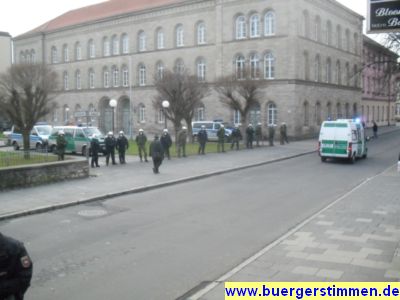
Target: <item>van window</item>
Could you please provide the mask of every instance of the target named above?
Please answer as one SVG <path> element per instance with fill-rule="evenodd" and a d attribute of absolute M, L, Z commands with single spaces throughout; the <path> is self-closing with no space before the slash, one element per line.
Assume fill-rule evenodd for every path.
<path fill-rule="evenodd" d="M 208 124 L 204 124 L 206 128 L 207 129 L 208 129 L 212 130 L 213 128 L 213 123 L 206 123 Z"/>
<path fill-rule="evenodd" d="M 220 124 L 219 123 L 215 123 L 215 128 L 216 130 L 220 129 Z"/>
<path fill-rule="evenodd" d="M 354 141 L 358 139 L 357 132 L 356 130 L 352 130 L 352 140 Z"/>
<path fill-rule="evenodd" d="M 69 137 L 71 138 L 73 137 L 74 129 L 68 128 L 69 129 L 65 129 L 63 130 L 65 134 L 65 137 Z"/>
<path fill-rule="evenodd" d="M 82 130 L 83 129 L 77 129 L 76 132 L 75 137 L 80 138 L 85 138 L 85 136 Z"/>

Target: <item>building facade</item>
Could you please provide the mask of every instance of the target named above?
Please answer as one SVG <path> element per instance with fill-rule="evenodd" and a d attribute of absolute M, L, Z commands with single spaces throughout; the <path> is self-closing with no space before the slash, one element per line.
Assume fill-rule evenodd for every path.
<path fill-rule="evenodd" d="M 315 135 L 323 120 L 355 116 L 360 114 L 361 92 L 362 17 L 333 0 L 247 0 L 174 0 L 134 1 L 111 0 L 106 2 L 69 12 L 24 35 L 14 38 L 14 54 L 17 62 L 43 62 L 53 67 L 59 75 L 60 87 L 56 97 L 59 107 L 47 120 L 54 124 L 86 121 L 74 116 L 75 111 L 90 111 L 99 113 L 99 117 L 93 116 L 90 122 L 106 131 L 111 130 L 114 119 L 116 129 L 134 133 L 140 128 L 153 133 L 160 131 L 164 123 L 163 111 L 155 111 L 153 104 L 155 93 L 153 79 L 167 69 L 176 70 L 187 70 L 212 86 L 220 76 L 235 74 L 239 77 L 244 69 L 249 69 L 253 79 L 260 81 L 262 100 L 252 108 L 247 119 L 254 124 L 260 122 L 265 126 L 287 122 L 289 135 L 296 138 Z M 218 95 L 213 90 L 196 110 L 195 120 L 221 119 L 233 123 L 241 123 L 241 116 L 235 111 L 231 111 L 220 103 Z M 109 106 L 110 99 L 117 99 L 115 110 Z"/>
<path fill-rule="evenodd" d="M 4 73 L 11 65 L 12 61 L 11 37 L 9 33 L 0 31 L 0 73 Z M 7 129 L 11 126 L 9 120 L 3 115 L 1 111 L 0 112 L 0 131 Z"/>
<path fill-rule="evenodd" d="M 367 126 L 372 126 L 372 122 L 375 122 L 379 125 L 386 125 L 393 124 L 395 120 L 397 93 L 399 77 L 397 69 L 397 63 L 398 55 L 368 37 L 363 36 L 363 68 L 362 79 L 363 83 L 362 94 L 362 112 L 363 120 Z"/>

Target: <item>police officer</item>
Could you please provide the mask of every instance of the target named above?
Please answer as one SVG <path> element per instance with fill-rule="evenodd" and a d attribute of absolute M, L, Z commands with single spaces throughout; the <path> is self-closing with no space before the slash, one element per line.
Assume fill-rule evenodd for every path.
<path fill-rule="evenodd" d="M 96 134 L 93 134 L 92 136 L 90 148 L 91 148 L 92 157 L 91 160 L 91 166 L 93 169 L 96 165 L 96 167 L 100 167 L 98 163 L 98 157 L 100 149 L 100 144 Z"/>
<path fill-rule="evenodd" d="M 160 173 L 159 172 L 159 168 L 162 163 L 162 161 L 164 157 L 164 151 L 161 143 L 157 134 L 154 136 L 154 140 L 151 143 L 149 147 L 149 154 L 152 158 L 153 162 L 153 172 L 156 174 Z"/>
<path fill-rule="evenodd" d="M 280 128 L 280 143 L 282 146 L 285 142 L 288 143 L 289 143 L 287 135 L 287 127 L 285 122 L 282 122 Z"/>
<path fill-rule="evenodd" d="M 186 157 L 186 149 L 187 133 L 187 129 L 184 125 L 180 131 L 179 130 L 178 137 L 178 144 L 177 142 L 178 150 L 178 157 L 181 157 L 181 152 L 183 155 L 183 157 Z"/>
<path fill-rule="evenodd" d="M 202 125 L 200 130 L 197 135 L 197 137 L 199 144 L 198 152 L 199 156 L 200 154 L 204 155 L 205 154 L 205 150 L 206 142 L 208 141 L 208 137 L 207 132 L 205 128 L 205 125 Z"/>
<path fill-rule="evenodd" d="M 235 144 L 236 144 L 236 150 L 239 150 L 239 142 L 242 138 L 242 136 L 241 132 L 239 128 L 239 125 L 235 125 L 235 127 L 232 132 L 231 136 L 232 136 L 231 148 L 232 150 Z"/>
<path fill-rule="evenodd" d="M 112 131 L 110 131 L 105 139 L 105 145 L 107 154 L 106 155 L 106 164 L 108 167 L 110 156 L 111 156 L 113 166 L 114 165 L 116 165 L 115 158 L 115 151 L 116 141 Z"/>
<path fill-rule="evenodd" d="M 222 148 L 222 152 L 225 152 L 224 148 L 225 138 L 225 129 L 223 124 L 221 124 L 219 130 L 217 132 L 218 142 L 217 147 L 217 151 L 220 153 Z"/>
<path fill-rule="evenodd" d="M 58 135 L 56 141 L 56 145 L 58 157 L 58 161 L 60 161 L 64 160 L 64 156 L 66 147 L 67 145 L 67 140 L 66 142 L 64 131 L 63 132 L 62 130 L 58 132 Z"/>
<path fill-rule="evenodd" d="M 123 131 L 120 131 L 119 133 L 119 137 L 118 137 L 116 142 L 116 146 L 117 152 L 118 150 L 120 164 L 125 164 L 126 162 L 125 157 L 125 153 L 128 148 L 129 148 L 129 144 L 128 140 L 125 136 Z"/>
<path fill-rule="evenodd" d="M 23 244 L 15 239 L 5 236 L 0 233 L 0 300 L 23 300 L 26 291 L 30 285 L 32 274 L 32 262 Z"/>
<path fill-rule="evenodd" d="M 145 162 L 148 162 L 147 158 L 147 154 L 145 146 L 146 146 L 147 138 L 145 134 L 143 129 L 139 129 L 139 133 L 136 137 L 136 142 L 138 147 L 139 153 L 140 161 L 143 162 L 143 159 L 142 152 L 144 155 Z"/>
<path fill-rule="evenodd" d="M 164 129 L 163 132 L 162 137 L 161 135 L 160 141 L 164 150 L 164 152 L 168 159 L 168 160 L 172 159 L 170 157 L 170 152 L 169 150 L 172 144 L 172 140 L 170 134 L 168 133 L 168 129 Z"/>
<path fill-rule="evenodd" d="M 262 124 L 260 123 L 258 123 L 256 127 L 255 132 L 256 146 L 258 147 L 260 146 L 260 142 L 262 142 Z"/>
<path fill-rule="evenodd" d="M 268 129 L 268 136 L 269 146 L 274 146 L 274 142 L 275 128 L 274 124 L 269 124 Z"/>
<path fill-rule="evenodd" d="M 252 149 L 253 147 L 254 133 L 254 129 L 252 124 L 249 124 L 246 130 L 246 147 Z"/>

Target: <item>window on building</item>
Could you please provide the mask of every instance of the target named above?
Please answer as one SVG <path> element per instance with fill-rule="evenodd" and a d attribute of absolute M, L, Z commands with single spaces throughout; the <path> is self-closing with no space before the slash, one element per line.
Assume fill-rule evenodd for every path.
<path fill-rule="evenodd" d="M 354 35 L 354 53 L 357 54 L 359 53 L 359 40 L 358 35 L 356 32 Z"/>
<path fill-rule="evenodd" d="M 141 123 L 145 123 L 146 121 L 146 109 L 144 105 L 142 104 L 140 104 L 139 107 L 139 122 Z"/>
<path fill-rule="evenodd" d="M 354 80 L 354 87 L 359 87 L 359 77 L 358 66 L 356 65 L 353 66 L 353 70 L 354 76 L 353 74 Z"/>
<path fill-rule="evenodd" d="M 117 35 L 113 35 L 111 41 L 112 39 L 112 54 L 115 55 L 119 55 L 120 50 L 119 49 L 120 42 L 118 37 Z"/>
<path fill-rule="evenodd" d="M 185 66 L 183 60 L 181 59 L 177 59 L 179 60 L 176 60 L 175 64 L 175 68 L 174 68 L 176 73 L 180 74 L 184 74 L 185 70 Z"/>
<path fill-rule="evenodd" d="M 340 25 L 337 25 L 336 30 L 336 42 L 337 48 L 341 49 L 342 47 L 342 30 Z"/>
<path fill-rule="evenodd" d="M 322 111 L 320 102 L 318 102 L 316 103 L 315 112 L 315 120 L 317 125 L 320 126 L 322 122 Z"/>
<path fill-rule="evenodd" d="M 338 102 L 336 107 L 337 113 L 337 119 L 341 119 L 343 117 L 342 112 L 341 104 L 339 103 Z"/>
<path fill-rule="evenodd" d="M 95 87 L 95 73 L 93 69 L 90 69 L 89 72 L 89 87 L 90 89 L 94 89 Z"/>
<path fill-rule="evenodd" d="M 327 58 L 326 63 L 326 77 L 325 79 L 326 83 L 331 83 L 332 81 L 332 66 L 331 59 L 329 58 Z"/>
<path fill-rule="evenodd" d="M 302 125 L 306 126 L 309 126 L 310 124 L 310 115 L 309 108 L 309 104 L 306 100 L 306 102 L 304 102 L 303 107 L 304 120 L 304 124 Z"/>
<path fill-rule="evenodd" d="M 95 44 L 93 39 L 90 39 L 88 43 L 88 57 L 91 58 L 95 58 L 96 54 L 95 56 Z"/>
<path fill-rule="evenodd" d="M 204 22 L 199 22 L 197 25 L 197 44 L 199 45 L 206 44 L 206 27 Z"/>
<path fill-rule="evenodd" d="M 63 47 L 63 58 L 64 62 L 69 62 L 69 50 L 68 45 L 65 44 Z"/>
<path fill-rule="evenodd" d="M 21 51 L 19 56 L 20 62 L 21 63 L 25 63 L 25 53 L 22 51 Z"/>
<path fill-rule="evenodd" d="M 110 86 L 110 75 L 109 71 L 107 67 L 106 66 L 103 70 L 103 87 L 105 88 L 109 88 Z"/>
<path fill-rule="evenodd" d="M 176 36 L 176 47 L 183 47 L 184 45 L 184 30 L 183 25 L 180 24 L 176 26 L 175 34 Z"/>
<path fill-rule="evenodd" d="M 125 33 L 123 33 L 121 39 L 122 37 L 122 53 L 124 54 L 128 54 L 129 52 L 129 36 Z"/>
<path fill-rule="evenodd" d="M 122 84 L 124 87 L 128 87 L 129 85 L 129 71 L 127 66 L 123 66 L 122 69 Z"/>
<path fill-rule="evenodd" d="M 234 118 L 233 123 L 236 124 L 240 124 L 241 120 L 241 115 L 239 110 L 234 110 L 234 116 L 233 116 Z"/>
<path fill-rule="evenodd" d="M 350 117 L 351 119 L 350 111 L 350 107 L 349 103 L 346 103 L 345 106 L 345 118 L 349 119 Z"/>
<path fill-rule="evenodd" d="M 236 78 L 239 79 L 244 79 L 245 77 L 245 57 L 242 55 L 238 55 L 235 60 L 235 68 Z"/>
<path fill-rule="evenodd" d="M 51 49 L 51 63 L 56 64 L 54 63 L 58 63 L 58 56 L 57 49 L 54 45 Z"/>
<path fill-rule="evenodd" d="M 165 120 L 165 115 L 163 110 L 162 108 L 158 110 L 158 123 L 160 124 L 164 124 Z"/>
<path fill-rule="evenodd" d="M 162 28 L 159 28 L 156 33 L 157 42 L 156 40 L 157 49 L 164 49 L 165 47 L 165 36 Z"/>
<path fill-rule="evenodd" d="M 276 30 L 275 14 L 273 11 L 267 11 L 264 17 L 264 35 L 267 36 L 274 35 Z"/>
<path fill-rule="evenodd" d="M 350 51 L 350 33 L 349 29 L 346 29 L 345 36 L 345 49 L 346 51 Z"/>
<path fill-rule="evenodd" d="M 80 60 L 82 59 L 82 51 L 81 46 L 79 42 L 78 41 L 75 45 L 75 60 L 79 61 Z"/>
<path fill-rule="evenodd" d="M 320 40 L 321 42 L 321 18 L 318 16 L 317 15 L 314 21 L 314 40 L 319 42 Z"/>
<path fill-rule="evenodd" d="M 339 60 L 337 60 L 336 65 L 336 76 L 335 81 L 336 79 L 336 84 L 341 85 L 342 81 L 341 83 L 341 76 L 342 78 L 341 71 L 341 64 Z"/>
<path fill-rule="evenodd" d="M 143 52 L 141 51 L 146 51 L 146 35 L 144 31 L 140 31 L 138 35 L 138 51 Z"/>
<path fill-rule="evenodd" d="M 34 64 L 36 63 L 36 55 L 35 50 L 32 49 L 30 53 L 31 59 L 31 63 Z"/>
<path fill-rule="evenodd" d="M 117 66 L 113 66 L 112 69 L 112 81 L 113 87 L 118 87 L 120 85 L 119 78 L 119 70 Z"/>
<path fill-rule="evenodd" d="M 247 35 L 246 20 L 246 18 L 242 15 L 241 15 L 236 18 L 235 27 L 236 39 L 245 39 Z"/>
<path fill-rule="evenodd" d="M 267 79 L 274 79 L 275 77 L 275 58 L 272 52 L 267 52 L 264 57 L 264 78 Z"/>
<path fill-rule="evenodd" d="M 327 104 L 327 114 L 326 119 L 328 120 L 332 120 L 333 118 L 332 109 L 332 105 L 329 101 Z"/>
<path fill-rule="evenodd" d="M 77 70 L 75 74 L 75 81 L 76 89 L 79 90 L 81 89 L 81 74 L 80 70 Z"/>
<path fill-rule="evenodd" d="M 106 37 L 104 37 L 103 40 L 103 56 L 110 56 L 110 43 L 108 38 Z"/>
<path fill-rule="evenodd" d="M 321 81 L 321 64 L 320 57 L 318 54 L 315 58 L 314 65 L 314 81 L 318 82 Z"/>
<path fill-rule="evenodd" d="M 332 26 L 331 21 L 327 21 L 326 26 L 326 44 L 330 46 L 331 44 L 332 46 Z"/>
<path fill-rule="evenodd" d="M 203 82 L 206 80 L 206 65 L 205 60 L 204 58 L 201 58 L 197 59 L 196 63 L 197 77 L 198 81 Z"/>
<path fill-rule="evenodd" d="M 277 125 L 278 121 L 278 114 L 277 107 L 275 103 L 269 103 L 267 107 L 268 109 L 268 125 Z"/>
<path fill-rule="evenodd" d="M 250 77 L 253 79 L 259 79 L 260 77 L 260 59 L 258 54 L 256 53 L 252 53 L 254 54 L 250 55 Z"/>
<path fill-rule="evenodd" d="M 309 38 L 310 36 L 310 20 L 308 11 L 303 11 L 303 33 L 304 37 Z"/>
<path fill-rule="evenodd" d="M 306 50 L 303 55 L 304 57 L 304 79 L 306 80 L 310 80 L 310 69 L 309 58 L 309 54 Z"/>
<path fill-rule="evenodd" d="M 258 14 L 255 14 L 250 17 L 250 38 L 255 38 L 260 36 L 260 18 Z"/>
<path fill-rule="evenodd" d="M 63 74 L 63 78 L 64 90 L 67 90 L 65 91 L 69 90 L 69 77 L 67 72 L 65 71 Z"/>
<path fill-rule="evenodd" d="M 196 110 L 195 120 L 198 121 L 204 121 L 205 119 L 205 110 L 204 106 L 200 106 L 202 107 L 198 107 Z"/>
<path fill-rule="evenodd" d="M 350 78 L 351 80 L 350 70 L 349 63 L 346 63 L 345 68 L 346 84 L 348 86 L 350 86 Z"/>
<path fill-rule="evenodd" d="M 146 68 L 144 64 L 140 64 L 139 67 L 139 86 L 145 86 L 146 84 Z"/>
<path fill-rule="evenodd" d="M 164 71 L 164 64 L 162 62 L 158 62 L 156 65 L 156 75 L 158 80 L 159 80 L 163 79 Z"/>

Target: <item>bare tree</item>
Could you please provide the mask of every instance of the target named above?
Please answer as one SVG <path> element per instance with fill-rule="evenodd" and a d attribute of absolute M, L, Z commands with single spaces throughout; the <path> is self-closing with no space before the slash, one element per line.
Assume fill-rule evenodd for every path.
<path fill-rule="evenodd" d="M 48 95 L 55 90 L 57 86 L 57 74 L 48 67 L 42 64 L 17 64 L 11 66 L 6 72 L 0 75 L 0 109 L 13 123 L 17 127 L 21 130 L 23 137 L 23 144 L 25 152 L 25 158 L 29 158 L 29 139 L 30 133 L 34 125 L 48 114 L 55 109 L 56 105 L 52 98 Z"/>
<path fill-rule="evenodd" d="M 164 110 L 165 117 L 173 123 L 175 132 L 175 136 L 180 128 L 182 120 L 184 120 L 188 128 L 188 132 L 192 131 L 191 124 L 194 114 L 196 106 L 197 107 L 201 104 L 201 100 L 205 97 L 208 92 L 208 88 L 206 84 L 200 83 L 196 76 L 190 75 L 186 72 L 185 73 L 173 72 L 167 69 L 163 74 L 162 78 L 155 78 L 155 86 L 158 93 L 154 100 L 153 104 L 156 109 L 161 109 L 163 100 L 167 100 L 170 104 L 169 108 Z"/>
<path fill-rule="evenodd" d="M 261 99 L 262 95 L 260 90 L 263 84 L 263 81 L 253 79 L 250 75 L 250 72 L 242 72 L 241 76 L 234 75 L 222 77 L 218 79 L 216 85 L 216 89 L 220 97 L 220 101 L 227 107 L 233 110 L 238 110 L 241 116 L 242 123 L 247 124 L 247 120 L 249 112 L 254 106 L 259 104 Z"/>
<path fill-rule="evenodd" d="M 393 32 L 386 35 L 386 43 L 388 47 L 388 48 L 397 53 L 399 53 L 400 49 L 400 32 Z"/>

